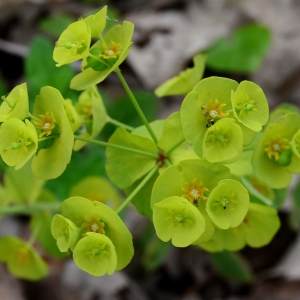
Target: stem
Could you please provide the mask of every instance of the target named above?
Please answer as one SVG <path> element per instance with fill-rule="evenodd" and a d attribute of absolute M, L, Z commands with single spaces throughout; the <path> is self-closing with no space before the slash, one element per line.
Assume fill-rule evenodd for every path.
<path fill-rule="evenodd" d="M 132 92 L 124 78 L 122 74 L 121 73 L 119 68 L 118 68 L 114 70 L 122 84 L 128 95 L 137 112 L 143 123 L 147 129 L 152 138 L 156 145 L 157 145 L 158 140 L 149 124 L 135 97 Z"/>
<path fill-rule="evenodd" d="M 36 239 L 38 234 L 40 231 L 44 222 L 45 221 L 41 218 L 40 218 L 37 223 L 28 241 L 27 240 L 27 245 L 32 246 Z"/>
<path fill-rule="evenodd" d="M 183 143 L 185 142 L 185 139 L 184 138 L 181 140 L 172 147 L 167 151 L 165 153 L 166 156 L 168 156 L 177 148 Z"/>
<path fill-rule="evenodd" d="M 46 211 L 58 211 L 58 207 L 59 207 L 61 203 L 59 202 L 51 203 L 37 202 L 31 205 L 22 204 L 4 207 L 0 207 L 0 215 L 9 214 L 17 214 L 30 215 L 34 215 L 34 214 Z"/>
<path fill-rule="evenodd" d="M 157 164 L 147 175 L 142 181 L 134 190 L 121 205 L 117 208 L 115 212 L 118 214 L 127 206 L 138 193 L 146 184 L 156 172 L 159 168 L 159 167 Z"/>
<path fill-rule="evenodd" d="M 38 122 L 40 122 L 42 121 L 38 118 L 34 116 L 29 112 L 28 114 L 28 118 L 29 117 L 34 120 Z"/>
<path fill-rule="evenodd" d="M 56 138 L 56 137 L 60 135 L 58 134 L 54 135 L 41 138 L 38 139 L 38 142 L 40 142 L 50 139 Z"/>
<path fill-rule="evenodd" d="M 169 159 L 165 159 L 164 161 L 165 163 L 168 167 L 173 165 Z"/>
<path fill-rule="evenodd" d="M 131 152 L 146 156 L 157 159 L 158 157 L 157 155 L 153 153 L 140 150 L 115 144 L 105 142 L 87 138 L 82 137 L 75 135 L 74 136 L 75 139 L 102 146 L 114 148 Z"/>
<path fill-rule="evenodd" d="M 133 131 L 134 129 L 134 127 L 132 127 L 116 120 L 109 117 L 108 116 L 107 122 L 112 124 L 118 127 L 123 127 L 129 131 Z"/>
<path fill-rule="evenodd" d="M 111 65 L 110 65 L 104 60 L 90 53 L 89 53 L 88 57 L 89 56 L 100 62 L 104 64 L 109 68 L 111 68 Z"/>
<path fill-rule="evenodd" d="M 254 150 L 255 146 L 254 145 L 250 145 L 252 146 L 243 147 L 243 151 L 249 151 Z"/>

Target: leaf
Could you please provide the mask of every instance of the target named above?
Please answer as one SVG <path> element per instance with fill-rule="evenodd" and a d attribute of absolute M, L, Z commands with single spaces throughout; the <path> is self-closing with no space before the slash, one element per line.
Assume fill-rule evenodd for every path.
<path fill-rule="evenodd" d="M 245 282 L 247 283 L 252 281 L 253 279 L 253 275 L 250 269 L 249 263 L 240 255 L 238 253 L 234 253 L 226 251 L 225 251 L 217 253 L 213 253 L 212 256 L 214 263 L 219 272 L 229 278 L 234 279 L 240 282 Z"/>
<path fill-rule="evenodd" d="M 73 21 L 74 23 L 74 19 L 68 15 L 60 14 L 55 16 L 42 19 L 39 25 L 40 29 L 41 29 L 47 33 L 55 37 L 59 37 L 63 30 L 65 30 Z"/>
<path fill-rule="evenodd" d="M 247 73 L 256 70 L 261 64 L 271 44 L 271 33 L 269 29 L 260 25 L 249 25 L 239 28 L 235 31 L 231 40 L 221 39 L 207 51 L 207 67 L 222 72 L 240 72 Z"/>

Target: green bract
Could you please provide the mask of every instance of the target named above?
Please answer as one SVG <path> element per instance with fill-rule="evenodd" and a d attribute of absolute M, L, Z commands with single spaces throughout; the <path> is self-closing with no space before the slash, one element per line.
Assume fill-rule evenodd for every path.
<path fill-rule="evenodd" d="M 18 85 L 10 92 L 8 96 L 2 96 L 3 102 L 0 107 L 0 122 L 4 122 L 6 120 L 10 118 L 16 118 L 22 120 L 28 117 L 29 109 L 29 105 L 27 87 L 26 83 L 25 83 Z"/>
<path fill-rule="evenodd" d="M 53 54 L 53 58 L 56 63 L 57 67 L 85 58 L 89 53 L 89 49 L 91 41 L 91 30 L 87 24 L 84 20 L 80 20 L 69 25 L 65 31 L 61 35 L 56 43 Z"/>
<path fill-rule="evenodd" d="M 68 119 L 73 133 L 77 131 L 81 124 L 81 122 L 80 117 L 75 108 L 73 105 L 72 100 L 68 99 L 65 99 L 63 106 L 64 105 L 65 112 Z"/>
<path fill-rule="evenodd" d="M 106 155 L 107 159 L 106 164 L 106 171 L 111 181 L 118 187 L 123 189 L 128 187 L 141 177 L 149 172 L 156 164 L 156 158 L 120 149 L 112 148 L 106 148 Z M 153 141 L 147 138 L 127 132 L 124 128 L 119 127 L 109 139 L 109 143 L 120 145 L 151 153 L 155 155 L 157 153 L 157 149 Z"/>
<path fill-rule="evenodd" d="M 227 250 L 232 251 L 237 251 L 241 249 L 246 245 L 256 248 L 265 246 L 271 241 L 278 230 L 280 226 L 280 221 L 276 209 L 255 203 L 249 203 L 249 209 L 244 219 L 239 226 L 225 230 L 218 229 L 210 242 L 199 245 L 206 250 L 211 252 Z"/>
<path fill-rule="evenodd" d="M 234 119 L 230 118 L 227 118 L 219 120 L 215 125 L 207 129 L 204 139 L 203 150 L 203 155 L 208 161 L 213 162 L 219 162 L 226 163 L 230 162 L 235 159 L 242 153 L 243 143 L 243 134 L 241 128 L 235 123 Z M 196 154 L 198 149 L 195 149 Z"/>
<path fill-rule="evenodd" d="M 0 239 L 0 260 L 6 263 L 8 270 L 14 275 L 19 278 L 29 280 L 35 281 L 39 280 L 48 275 L 48 270 L 47 265 L 33 248 L 22 240 L 18 238 L 11 236 L 5 236 Z"/>
<path fill-rule="evenodd" d="M 80 196 L 88 199 L 94 201 L 98 201 L 103 203 L 115 211 L 122 201 L 122 198 L 113 186 L 105 178 L 93 176 L 88 176 L 79 182 L 71 188 L 70 196 Z"/>
<path fill-rule="evenodd" d="M 247 212 L 249 205 L 249 195 L 247 190 L 242 184 L 237 181 L 229 179 L 226 179 L 219 182 L 217 187 L 212 190 L 208 198 L 206 208 L 208 214 L 212 220 L 219 228 L 223 229 L 227 229 L 230 227 L 237 227 L 243 220 Z"/>
<path fill-rule="evenodd" d="M 180 109 L 182 126 L 185 137 L 190 144 L 194 146 L 195 151 L 202 157 L 203 145 L 204 136 L 208 128 L 212 126 L 222 118 L 228 117 L 230 115 L 227 111 L 231 109 L 231 90 L 236 91 L 238 84 L 236 81 L 225 78 L 217 77 L 211 77 L 201 80 L 185 98 Z"/>
<path fill-rule="evenodd" d="M 262 90 L 259 86 L 252 82 L 246 81 L 242 81 L 239 85 L 236 91 L 232 91 L 232 105 L 234 114 L 237 119 L 247 127 L 251 130 L 258 132 L 262 130 L 262 126 L 266 124 L 268 120 L 269 114 L 268 102 Z"/>
<path fill-rule="evenodd" d="M 94 276 L 101 276 L 107 273 L 109 275 L 113 274 L 116 269 L 117 263 L 117 257 L 114 245 L 110 239 L 104 235 L 97 233 L 92 232 L 88 232 L 86 237 L 82 238 L 78 243 L 74 251 L 73 258 L 78 267 L 90 274 Z"/>
<path fill-rule="evenodd" d="M 86 236 L 88 232 L 92 232 L 105 235 L 106 237 L 110 239 L 115 248 L 117 256 L 117 263 L 116 270 L 123 269 L 130 261 L 133 255 L 134 250 L 133 247 L 131 234 L 120 218 L 115 212 L 105 205 L 99 202 L 93 201 L 80 197 L 70 197 L 61 204 L 60 209 L 62 215 L 73 222 L 77 227 L 81 228 L 81 233 Z M 81 243 L 80 249 L 83 247 L 84 243 Z M 76 251 L 77 245 L 76 247 L 74 251 Z"/>
<path fill-rule="evenodd" d="M 293 149 L 291 146 L 291 142 L 300 128 L 300 116 L 296 113 L 287 113 L 280 116 L 271 123 L 266 129 L 258 141 L 254 150 L 252 162 L 253 162 L 254 172 L 256 176 L 271 187 L 277 189 L 287 187 L 291 181 L 292 177 L 292 173 L 300 173 L 300 157 L 293 153 Z"/>
<path fill-rule="evenodd" d="M 73 252 L 79 238 L 79 234 L 80 230 L 72 221 L 66 218 L 65 218 L 61 215 L 55 214 L 52 220 L 51 227 L 51 232 L 53 236 L 57 241 L 57 246 L 61 252 L 66 252 L 70 248 Z"/>
<path fill-rule="evenodd" d="M 84 60 L 82 64 L 83 71 L 72 79 L 70 86 L 72 89 L 83 90 L 102 81 L 124 61 L 128 54 L 132 43 L 131 40 L 134 27 L 133 23 L 126 21 L 124 21 L 122 25 L 116 25 L 112 28 L 97 42 L 91 47 L 90 54 L 91 54 L 89 58 Z"/>
<path fill-rule="evenodd" d="M 15 118 L 11 118 L 1 124 L 0 131 L 0 150 L 1 156 L 3 160 L 7 165 L 11 166 L 15 166 L 16 170 L 21 168 L 35 153 L 37 149 L 38 140 L 35 128 L 27 119 L 25 122 Z"/>
<path fill-rule="evenodd" d="M 107 113 L 101 97 L 96 86 L 92 86 L 80 94 L 78 102 L 75 104 L 75 108 L 81 119 L 81 128 L 79 131 L 79 136 L 87 138 L 95 138 L 101 131 L 105 125 L 108 119 Z M 80 149 L 88 143 L 78 140 L 76 140 L 74 144 L 74 151 L 80 150 Z"/>
<path fill-rule="evenodd" d="M 153 207 L 153 222 L 158 237 L 162 240 L 166 242 L 172 239 L 172 245 L 179 247 L 185 247 L 196 241 L 204 231 L 205 227 L 205 222 L 203 217 L 197 208 L 186 199 L 174 196 L 165 199 L 157 203 Z"/>
<path fill-rule="evenodd" d="M 95 14 L 89 16 L 82 20 L 88 25 L 88 26 L 90 29 L 92 38 L 99 38 L 105 28 L 106 24 L 107 6 L 105 6 Z"/>
<path fill-rule="evenodd" d="M 204 71 L 205 63 L 205 55 L 201 54 L 197 54 L 193 59 L 194 64 L 194 68 L 189 68 L 184 71 L 180 72 L 180 74 L 168 80 L 158 87 L 156 89 L 154 92 L 157 97 L 161 97 L 173 95 L 185 95 L 192 90 L 195 85 L 199 82 L 202 77 Z"/>
<path fill-rule="evenodd" d="M 36 177 L 47 180 L 55 178 L 61 175 L 65 169 L 71 158 L 74 138 L 73 133 L 64 109 L 64 100 L 60 93 L 57 89 L 48 86 L 42 88 L 39 95 L 36 98 L 33 114 L 35 117 L 41 120 L 41 122 L 33 121 L 39 132 L 41 129 L 40 138 L 44 135 L 49 136 L 49 135 L 53 136 L 53 143 L 48 148 L 39 150 L 38 154 L 33 158 L 32 167 L 33 172 Z"/>

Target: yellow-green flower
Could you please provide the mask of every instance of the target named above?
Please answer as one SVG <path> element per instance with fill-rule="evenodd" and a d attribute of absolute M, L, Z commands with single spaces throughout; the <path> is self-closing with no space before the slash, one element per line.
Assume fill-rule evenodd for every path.
<path fill-rule="evenodd" d="M 11 166 L 15 166 L 15 169 L 20 169 L 35 153 L 37 149 L 38 141 L 37 134 L 35 129 L 33 125 L 26 119 L 24 124 L 24 122 L 20 120 L 15 118 L 11 118 L 6 121 L 1 125 L 0 132 L 0 150 L 1 156 L 3 160 L 7 165 Z"/>
<path fill-rule="evenodd" d="M 134 27 L 133 23 L 126 21 L 124 21 L 122 25 L 116 25 L 112 28 L 98 41 L 90 48 L 90 56 L 82 61 L 82 67 L 83 71 L 74 77 L 71 82 L 70 87 L 77 90 L 84 90 L 91 86 L 101 82 L 124 61 L 128 54 L 132 43 L 131 40 Z"/>
<path fill-rule="evenodd" d="M 28 95 L 26 82 L 22 84 L 18 85 L 10 92 L 8 96 L 2 96 L 3 101 L 0 107 L 0 122 L 4 122 L 6 120 L 10 118 L 16 118 L 22 120 L 28 117 L 29 108 Z"/>
<path fill-rule="evenodd" d="M 53 143 L 48 148 L 39 150 L 37 155 L 33 158 L 32 167 L 33 172 L 36 177 L 46 180 L 55 178 L 61 175 L 65 169 L 71 158 L 74 138 L 73 133 L 64 109 L 64 100 L 59 91 L 53 87 L 47 86 L 42 88 L 39 95 L 37 96 L 34 107 L 33 114 L 37 119 L 42 118 L 39 116 L 51 116 L 52 121 L 55 120 L 55 126 L 48 126 L 53 127 L 49 136 L 49 138 L 53 137 Z M 42 129 L 44 130 L 46 122 Z"/>
<path fill-rule="evenodd" d="M 59 67 L 65 64 L 68 64 L 81 59 L 85 58 L 88 54 L 91 41 L 91 35 L 90 28 L 83 19 L 73 23 L 69 25 L 65 31 L 61 35 L 56 43 L 53 54 L 53 58 L 56 63 L 56 66 Z"/>

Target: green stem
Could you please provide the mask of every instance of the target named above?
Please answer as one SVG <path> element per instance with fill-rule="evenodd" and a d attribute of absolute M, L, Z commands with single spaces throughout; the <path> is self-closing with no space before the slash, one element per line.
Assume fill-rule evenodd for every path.
<path fill-rule="evenodd" d="M 165 159 L 164 161 L 165 163 L 168 167 L 173 165 L 169 159 Z"/>
<path fill-rule="evenodd" d="M 58 134 L 54 135 L 48 136 L 41 138 L 40 139 L 39 137 L 38 142 L 41 142 L 49 139 L 53 139 L 57 137 L 58 136 L 60 135 Z"/>
<path fill-rule="evenodd" d="M 30 118 L 37 122 L 41 122 L 42 121 L 38 118 L 34 116 L 29 112 L 28 115 Z"/>
<path fill-rule="evenodd" d="M 181 140 L 172 147 L 167 151 L 165 153 L 166 156 L 168 156 L 177 148 L 183 143 L 185 142 L 185 139 L 184 138 Z"/>
<path fill-rule="evenodd" d="M 134 190 L 120 206 L 116 209 L 116 213 L 119 214 L 132 200 L 138 193 L 146 184 L 157 171 L 159 168 L 159 166 L 157 164 L 147 175 L 142 181 Z"/>
<path fill-rule="evenodd" d="M 251 145 L 252 146 L 243 147 L 243 151 L 249 151 L 254 150 L 255 146 Z"/>
<path fill-rule="evenodd" d="M 116 120 L 109 117 L 108 118 L 107 122 L 112 124 L 118 127 L 123 127 L 129 131 L 133 131 L 134 129 L 134 127 L 132 127 Z"/>
<path fill-rule="evenodd" d="M 149 124 L 135 97 L 132 92 L 124 78 L 122 74 L 121 73 L 119 68 L 118 68 L 114 70 L 123 86 L 129 97 L 137 112 L 143 123 L 147 129 L 152 138 L 156 145 L 157 145 L 158 140 Z"/>
<path fill-rule="evenodd" d="M 27 245 L 32 246 L 36 239 L 38 234 L 40 231 L 44 222 L 45 221 L 41 218 L 39 218 L 36 225 L 35 226 L 29 239 L 27 242 Z"/>
<path fill-rule="evenodd" d="M 111 68 L 111 65 L 110 65 L 104 60 L 99 57 L 96 56 L 90 53 L 89 53 L 88 57 L 89 56 L 100 62 L 104 64 L 109 68 Z"/>
<path fill-rule="evenodd" d="M 46 211 L 58 211 L 58 207 L 59 207 L 61 203 L 59 202 L 49 203 L 41 202 L 37 202 L 31 205 L 21 204 L 10 206 L 4 207 L 0 207 L 0 215 L 9 214 L 17 214 L 30 215 L 34 215 L 34 214 Z"/>
<path fill-rule="evenodd" d="M 157 155 L 153 153 L 140 150 L 132 148 L 119 145 L 101 141 L 96 140 L 82 137 L 75 135 L 74 136 L 75 139 L 102 146 L 114 148 L 131 152 L 146 156 L 157 159 L 158 157 Z"/>

